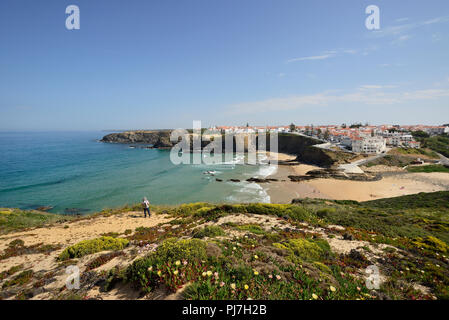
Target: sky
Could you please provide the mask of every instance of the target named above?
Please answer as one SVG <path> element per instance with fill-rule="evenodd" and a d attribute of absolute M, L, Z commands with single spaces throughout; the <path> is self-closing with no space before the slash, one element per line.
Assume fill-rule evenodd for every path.
<path fill-rule="evenodd" d="M 0 130 L 102 130 L 192 128 L 192 120 L 201 120 L 203 127 L 218 125 L 240 125 L 335 124 L 360 122 L 374 124 L 449 124 L 449 0 L 340 0 L 131 0 L 44 0 L 40 1 L 2 0 L 0 4 Z M 365 7 L 376 4 L 380 10 L 380 30 L 367 30 Z M 66 8 L 70 5 L 78 5 L 80 12 L 80 30 L 66 29 Z"/>

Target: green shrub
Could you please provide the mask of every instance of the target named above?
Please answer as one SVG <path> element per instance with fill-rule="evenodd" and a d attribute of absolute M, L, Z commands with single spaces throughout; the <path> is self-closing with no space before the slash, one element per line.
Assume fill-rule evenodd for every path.
<path fill-rule="evenodd" d="M 326 240 L 320 239 L 313 240 L 311 239 L 290 239 L 286 242 L 279 243 L 275 243 L 272 245 L 278 248 L 289 250 L 290 254 L 289 258 L 293 263 L 298 263 L 302 261 L 317 261 L 325 259 L 326 257 L 330 255 L 330 247 Z"/>
<path fill-rule="evenodd" d="M 206 251 L 207 244 L 203 241 L 198 239 L 178 240 L 174 238 L 169 238 L 162 243 L 156 250 L 155 255 L 160 260 L 168 262 L 168 261 L 187 260 L 203 260 L 207 258 Z"/>
<path fill-rule="evenodd" d="M 120 238 L 106 237 L 104 236 L 99 238 L 90 240 L 85 240 L 78 243 L 65 249 L 59 256 L 58 260 L 64 260 L 81 257 L 90 254 L 102 251 L 111 250 L 120 250 L 124 248 L 128 245 L 129 241 L 125 239 Z"/>
<path fill-rule="evenodd" d="M 184 216 L 196 214 L 199 210 L 200 215 L 208 210 L 213 208 L 213 206 L 212 206 L 207 203 L 201 202 L 196 203 L 184 204 L 183 204 L 176 208 L 175 210 L 175 214 Z M 207 208 L 205 209 L 202 208 Z"/>
<path fill-rule="evenodd" d="M 297 205 L 287 204 L 275 204 L 253 203 L 255 204 L 237 205 L 232 206 L 233 212 L 242 213 L 249 213 L 265 215 L 272 215 L 280 217 L 285 217 L 300 221 L 309 221 L 314 220 L 315 216 L 301 206 Z"/>
<path fill-rule="evenodd" d="M 331 213 L 335 213 L 336 211 L 336 209 L 334 208 L 325 208 L 318 210 L 316 213 L 317 216 L 321 218 L 325 218 L 327 216 Z"/>
<path fill-rule="evenodd" d="M 409 172 L 416 173 L 421 173 L 440 172 L 449 173 L 449 168 L 445 166 L 441 165 L 425 165 L 421 166 L 412 166 L 407 168 L 408 173 Z"/>
<path fill-rule="evenodd" d="M 260 226 L 255 224 L 245 224 L 247 225 L 243 225 L 237 226 L 237 229 L 243 231 L 248 231 L 255 234 L 264 234 L 266 233 L 264 229 Z"/>
<path fill-rule="evenodd" d="M 221 227 L 217 226 L 206 226 L 206 227 L 198 229 L 195 229 L 193 233 L 193 238 L 202 238 L 207 237 L 211 238 L 219 236 L 224 236 L 225 234 L 224 230 Z"/>
<path fill-rule="evenodd" d="M 131 282 L 139 286 L 139 288 L 145 292 L 149 292 L 161 283 L 165 284 L 170 290 L 174 290 L 187 281 L 191 280 L 203 270 L 198 267 L 198 263 L 207 259 L 207 252 L 206 254 L 207 243 L 198 239 L 179 240 L 172 238 L 166 240 L 157 248 L 155 252 L 143 258 L 135 260 L 126 270 L 126 279 Z M 175 271 L 180 272 L 179 276 L 173 276 Z"/>
<path fill-rule="evenodd" d="M 438 252 L 445 253 L 449 251 L 449 246 L 444 242 L 435 237 L 431 236 L 424 237 L 426 238 L 419 237 L 413 240 L 412 243 L 418 248 L 435 252 Z"/>

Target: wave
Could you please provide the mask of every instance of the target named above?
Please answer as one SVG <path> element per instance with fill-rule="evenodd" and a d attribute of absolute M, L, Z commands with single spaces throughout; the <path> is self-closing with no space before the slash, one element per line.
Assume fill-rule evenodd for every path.
<path fill-rule="evenodd" d="M 277 167 L 276 165 L 272 165 L 266 166 L 268 165 L 263 165 L 262 167 L 261 165 L 258 174 L 258 175 L 264 178 L 266 178 L 271 175 L 275 174 L 277 171 Z"/>
<path fill-rule="evenodd" d="M 264 188 L 258 184 L 245 182 L 238 183 L 233 184 L 239 186 L 239 189 L 235 191 L 237 194 L 230 195 L 225 199 L 231 202 L 249 202 L 266 203 L 270 203 L 271 199 L 270 197 Z"/>

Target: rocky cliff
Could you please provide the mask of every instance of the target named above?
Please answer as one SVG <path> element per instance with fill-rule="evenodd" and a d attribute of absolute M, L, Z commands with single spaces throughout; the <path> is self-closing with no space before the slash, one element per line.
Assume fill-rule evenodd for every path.
<path fill-rule="evenodd" d="M 297 156 L 297 160 L 303 163 L 311 164 L 325 167 L 329 167 L 338 162 L 345 162 L 352 156 L 341 152 L 335 152 L 314 147 L 312 146 L 321 142 L 311 138 L 298 135 L 288 134 L 278 134 L 278 152 Z M 132 131 L 108 134 L 101 140 L 102 142 L 117 143 L 140 144 L 146 144 L 151 145 L 156 148 L 169 148 L 174 145 L 170 140 L 170 130 L 162 131 Z M 267 149 L 270 150 L 269 135 L 267 135 Z M 202 148 L 210 143 L 206 141 L 202 141 Z M 234 138 L 234 146 L 233 150 L 236 151 L 236 144 Z M 225 150 L 224 139 L 223 139 L 223 150 Z M 245 150 L 247 150 L 247 145 L 245 142 Z"/>
<path fill-rule="evenodd" d="M 105 136 L 100 140 L 103 142 L 113 143 L 136 144 L 145 144 L 152 145 L 157 148 L 160 147 L 172 147 L 173 145 L 170 141 L 170 130 L 162 130 L 160 131 L 131 131 L 116 133 L 109 134 Z"/>

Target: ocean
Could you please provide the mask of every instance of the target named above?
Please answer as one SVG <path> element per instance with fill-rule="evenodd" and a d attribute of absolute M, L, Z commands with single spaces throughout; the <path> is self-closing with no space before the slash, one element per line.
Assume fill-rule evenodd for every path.
<path fill-rule="evenodd" d="M 265 177 L 272 173 L 275 168 L 267 166 L 242 165 L 243 155 L 235 154 L 233 162 L 217 165 L 175 165 L 170 162 L 170 150 L 132 148 L 128 145 L 102 143 L 97 141 L 109 132 L 0 132 L 0 207 L 15 207 L 23 209 L 34 209 L 44 206 L 54 207 L 49 212 L 60 213 L 89 213 L 139 202 L 145 196 L 154 204 L 177 204 L 203 201 L 215 203 L 256 202 L 270 202 L 270 198 L 260 185 L 243 181 L 251 177 Z M 214 176 L 203 173 L 206 171 L 216 171 Z M 229 182 L 228 179 L 239 179 L 243 182 Z M 216 178 L 223 179 L 219 183 Z"/>

